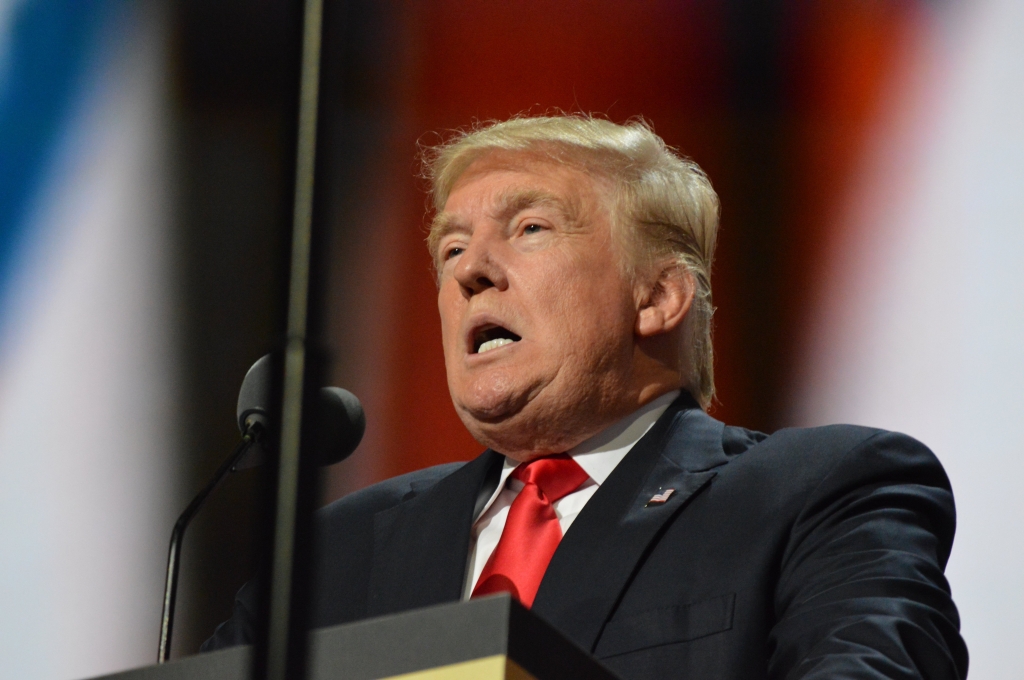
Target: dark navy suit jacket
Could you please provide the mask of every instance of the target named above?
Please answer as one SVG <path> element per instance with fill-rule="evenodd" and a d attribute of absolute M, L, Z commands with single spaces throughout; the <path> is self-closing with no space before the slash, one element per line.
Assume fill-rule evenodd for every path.
<path fill-rule="evenodd" d="M 959 634 L 959 618 L 943 574 L 953 540 L 956 513 L 949 481 L 936 457 L 921 443 L 900 434 L 852 426 L 781 430 L 771 436 L 725 425 L 707 415 L 684 393 L 621 462 L 569 527 L 546 572 L 532 609 L 625 678 L 752 679 L 763 678 L 964 678 L 967 671 L 967 650 Z M 494 488 L 503 457 L 489 450 L 471 462 L 430 468 L 380 483 L 337 501 L 319 511 L 313 625 L 319 627 L 451 601 L 461 598 L 474 513 Z M 247 585 L 236 598 L 235 613 L 203 647 L 212 649 L 251 641 L 254 587 Z M 674 488 L 666 503 L 647 505 L 654 494 Z"/>

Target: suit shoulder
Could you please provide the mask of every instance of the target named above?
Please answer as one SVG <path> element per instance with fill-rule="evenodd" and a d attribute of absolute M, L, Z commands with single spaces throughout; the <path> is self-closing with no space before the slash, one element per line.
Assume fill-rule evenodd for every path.
<path fill-rule="evenodd" d="M 802 470 L 802 474 L 818 477 L 837 474 L 858 477 L 904 479 L 916 478 L 920 483 L 948 488 L 949 483 L 941 464 L 931 450 L 921 442 L 903 433 L 862 426 L 840 424 L 806 428 L 785 428 L 761 440 L 752 450 L 764 455 L 776 465 L 781 465 L 791 471 Z"/>
<path fill-rule="evenodd" d="M 799 428 L 783 428 L 762 440 L 765 444 L 782 446 L 788 450 L 820 456 L 839 456 L 850 453 L 855 455 L 861 452 L 882 449 L 899 449 L 933 456 L 930 450 L 919 441 L 903 433 L 865 426 L 845 424 L 835 424 L 822 426 Z"/>
<path fill-rule="evenodd" d="M 743 453 L 752 447 L 767 439 L 770 435 L 757 431 L 735 426 L 724 425 L 722 435 L 722 444 L 723 450 L 727 456 L 732 457 Z"/>
<path fill-rule="evenodd" d="M 871 427 L 848 424 L 831 424 L 822 426 L 808 427 L 790 427 L 781 429 L 772 434 L 772 438 L 782 438 L 795 442 L 803 442 L 829 445 L 841 448 L 852 447 L 879 434 L 889 434 L 901 437 L 907 437 L 901 434 Z"/>
<path fill-rule="evenodd" d="M 373 514 L 398 504 L 404 500 L 424 492 L 442 479 L 462 467 L 465 463 L 457 462 L 430 467 L 388 479 L 347 495 L 325 506 L 317 512 L 318 520 L 328 522 L 355 514 Z"/>

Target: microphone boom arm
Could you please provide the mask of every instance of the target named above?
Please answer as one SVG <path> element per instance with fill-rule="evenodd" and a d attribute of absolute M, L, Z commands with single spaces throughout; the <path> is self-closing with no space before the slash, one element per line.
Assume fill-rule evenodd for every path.
<path fill-rule="evenodd" d="M 258 419 L 252 419 L 240 441 L 232 453 L 217 470 L 209 482 L 192 500 L 179 517 L 172 530 L 167 563 L 163 609 L 157 663 L 163 663 L 169 659 L 182 543 L 185 531 L 191 521 L 205 503 L 208 497 L 235 468 L 245 455 L 253 443 L 258 443 L 264 430 Z"/>

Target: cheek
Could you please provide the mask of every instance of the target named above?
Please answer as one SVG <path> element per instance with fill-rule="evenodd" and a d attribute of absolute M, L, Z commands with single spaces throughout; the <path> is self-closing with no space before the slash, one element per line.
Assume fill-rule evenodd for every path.
<path fill-rule="evenodd" d="M 587 325 L 607 326 L 610 322 L 616 325 L 626 322 L 626 317 L 633 312 L 632 292 L 619 273 L 615 263 L 602 260 L 583 263 L 563 280 L 560 289 L 565 291 L 561 301 L 564 307 L 564 312 L 576 319 L 585 320 Z"/>
<path fill-rule="evenodd" d="M 618 350 L 629 344 L 632 336 L 631 298 L 617 286 L 607 284 L 607 279 L 602 280 L 591 277 L 580 277 L 564 280 L 550 300 L 549 315 L 549 327 L 556 336 L 552 339 L 555 345 L 560 347 L 564 359 L 575 356 L 587 363 L 604 362 L 619 354 Z"/>
<path fill-rule="evenodd" d="M 449 290 L 443 287 L 438 296 L 438 307 L 441 324 L 443 346 L 446 353 L 454 347 L 453 342 L 457 343 L 457 337 L 460 327 L 461 315 L 457 298 L 453 299 Z"/>

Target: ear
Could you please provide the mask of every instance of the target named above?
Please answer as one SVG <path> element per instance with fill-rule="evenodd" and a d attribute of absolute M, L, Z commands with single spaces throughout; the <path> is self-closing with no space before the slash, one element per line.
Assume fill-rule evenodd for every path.
<path fill-rule="evenodd" d="M 691 273 L 676 263 L 663 268 L 656 280 L 642 293 L 634 330 L 637 336 L 646 338 L 670 332 L 681 325 L 691 307 L 695 294 L 695 282 Z"/>

